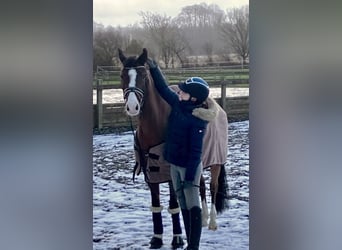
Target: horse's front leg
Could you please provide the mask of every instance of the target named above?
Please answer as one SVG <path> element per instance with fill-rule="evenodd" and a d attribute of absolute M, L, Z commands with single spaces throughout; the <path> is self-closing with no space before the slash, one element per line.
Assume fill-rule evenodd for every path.
<path fill-rule="evenodd" d="M 160 249 L 163 244 L 162 238 L 163 234 L 163 231 L 162 216 L 161 212 L 163 208 L 160 204 L 160 191 L 159 184 L 157 183 L 149 183 L 149 188 L 150 188 L 152 204 L 151 208 L 152 214 L 153 224 L 153 228 L 154 234 L 150 242 L 150 249 Z"/>
<path fill-rule="evenodd" d="M 219 176 L 221 169 L 220 165 L 214 165 L 210 167 L 211 175 L 211 180 L 210 184 L 211 200 L 212 204 L 211 205 L 210 215 L 209 226 L 209 230 L 217 230 L 217 224 L 216 219 L 217 215 L 216 206 L 216 196 L 217 198 Z"/>
<path fill-rule="evenodd" d="M 173 227 L 173 239 L 171 243 L 172 247 L 176 249 L 177 248 L 182 247 L 184 244 L 182 237 L 182 231 L 180 221 L 180 215 L 179 217 L 180 210 L 176 195 L 171 181 L 169 181 L 169 190 L 170 196 L 168 212 L 171 214 Z"/>
<path fill-rule="evenodd" d="M 205 181 L 203 175 L 201 175 L 200 182 L 200 193 L 202 208 L 202 227 L 207 227 L 208 225 L 208 221 L 209 215 L 208 208 L 207 204 L 206 195 Z"/>

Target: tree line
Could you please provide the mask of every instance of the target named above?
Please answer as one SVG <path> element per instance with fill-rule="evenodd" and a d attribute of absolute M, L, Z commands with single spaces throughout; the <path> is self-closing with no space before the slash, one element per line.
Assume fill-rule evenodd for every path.
<path fill-rule="evenodd" d="M 175 17 L 149 12 L 139 12 L 140 19 L 140 25 L 136 24 L 125 27 L 119 27 L 107 26 L 94 22 L 93 25 L 93 60 L 94 70 L 99 66 L 118 66 L 119 62 L 117 58 L 117 48 L 123 49 L 125 53 L 135 55 L 140 53 L 145 46 L 149 51 L 150 56 L 157 60 L 163 68 L 188 67 L 196 63 L 200 55 L 207 65 L 217 62 L 234 63 L 234 61 L 245 64 L 248 60 L 249 56 L 249 5 L 238 8 L 232 8 L 225 11 L 215 4 L 210 4 L 202 3 L 188 6 L 182 8 L 180 13 Z"/>

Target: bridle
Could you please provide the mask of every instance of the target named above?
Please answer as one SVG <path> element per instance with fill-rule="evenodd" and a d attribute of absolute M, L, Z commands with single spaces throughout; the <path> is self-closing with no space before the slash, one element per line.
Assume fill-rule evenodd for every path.
<path fill-rule="evenodd" d="M 127 100 L 129 94 L 133 92 L 137 97 L 138 98 L 140 107 L 142 107 L 144 102 L 144 90 L 135 86 L 133 87 L 128 87 L 123 90 L 124 100 Z M 126 70 L 141 68 L 145 68 L 145 66 L 138 66 L 134 67 L 125 67 L 122 69 L 128 69 Z M 145 76 L 144 81 L 145 83 L 146 78 Z"/>

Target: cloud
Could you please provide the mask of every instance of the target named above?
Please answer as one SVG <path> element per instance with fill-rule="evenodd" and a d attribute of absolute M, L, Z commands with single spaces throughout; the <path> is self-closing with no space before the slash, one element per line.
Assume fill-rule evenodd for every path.
<path fill-rule="evenodd" d="M 138 22 L 140 22 L 141 18 L 138 13 L 141 11 L 149 11 L 151 12 L 174 17 L 179 14 L 182 8 L 183 7 L 204 2 L 208 4 L 216 4 L 223 10 L 233 7 L 236 7 L 250 3 L 248 0 L 234 0 L 230 1 L 224 0 L 209 1 L 183 0 L 161 1 L 133 0 L 118 1 L 106 0 L 94 0 L 93 5 L 94 21 L 107 25 L 118 26 L 116 25 L 125 26 Z"/>

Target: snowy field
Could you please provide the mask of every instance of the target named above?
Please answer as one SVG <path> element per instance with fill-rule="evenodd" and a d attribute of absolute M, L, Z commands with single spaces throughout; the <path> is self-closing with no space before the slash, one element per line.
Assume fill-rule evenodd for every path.
<path fill-rule="evenodd" d="M 149 242 L 153 234 L 153 227 L 150 209 L 150 194 L 142 174 L 136 177 L 135 184 L 132 180 L 132 170 L 135 162 L 133 154 L 133 136 L 130 131 L 118 134 L 94 135 L 93 140 L 93 250 L 138 249 L 149 249 Z M 203 227 L 200 245 L 200 250 L 216 250 L 220 249 L 239 250 L 249 250 L 249 121 L 229 123 L 229 132 L 227 162 L 225 166 L 230 190 L 230 196 L 229 201 L 230 209 L 217 216 L 218 230 L 213 232 Z M 164 244 L 161 249 L 171 249 L 172 232 L 171 215 L 167 212 L 168 200 L 168 184 L 161 184 L 161 202 L 164 207 L 163 214 L 164 231 L 163 240 Z M 210 201 L 209 183 L 210 172 L 205 170 L 204 175 L 206 180 L 207 200 Z M 211 205 L 209 201 L 208 208 Z M 183 229 L 184 239 L 185 234 Z"/>
<path fill-rule="evenodd" d="M 103 93 L 102 102 L 105 103 L 121 103 L 124 101 L 123 98 L 123 91 L 120 89 L 104 89 L 102 95 Z M 226 91 L 226 97 L 243 96 L 248 96 L 249 94 L 249 88 L 227 88 Z M 210 96 L 214 98 L 217 98 L 221 96 L 221 88 L 210 88 Z M 96 104 L 96 90 L 93 90 L 93 104 Z"/>

